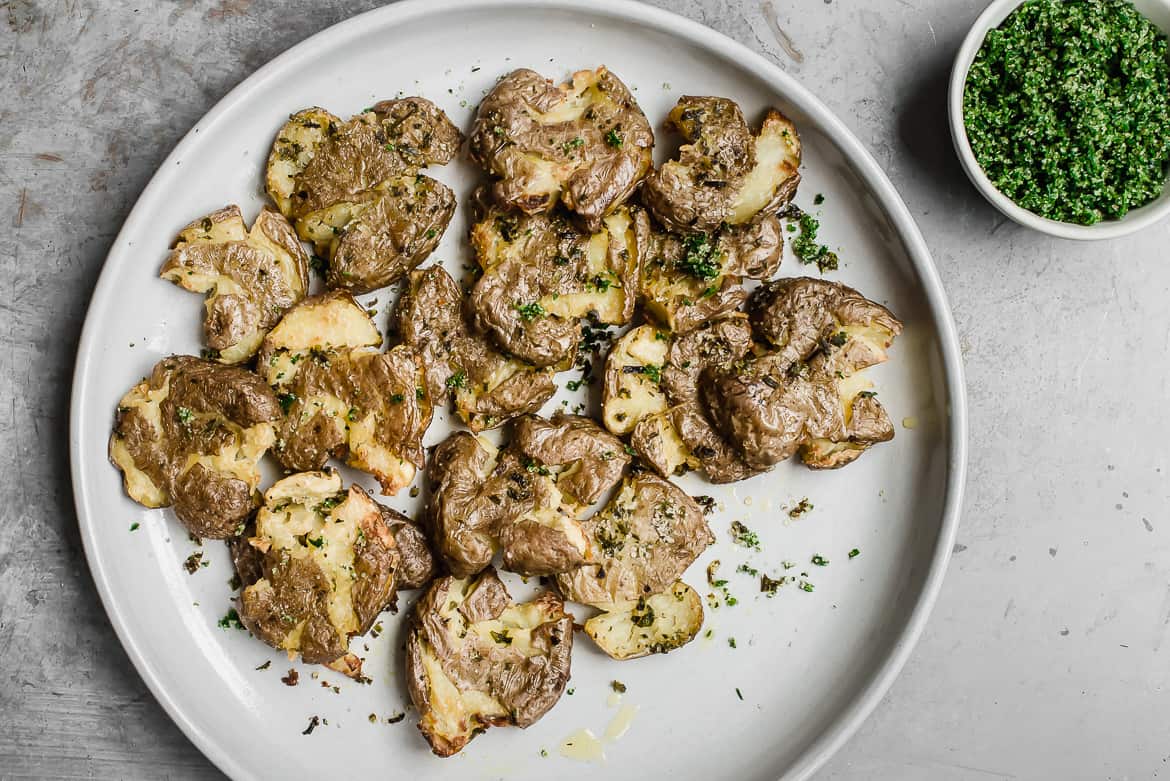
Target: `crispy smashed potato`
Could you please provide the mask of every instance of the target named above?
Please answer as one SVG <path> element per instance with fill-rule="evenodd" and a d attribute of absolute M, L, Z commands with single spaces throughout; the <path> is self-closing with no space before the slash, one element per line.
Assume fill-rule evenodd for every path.
<path fill-rule="evenodd" d="M 301 656 L 308 663 L 330 664 L 346 656 L 350 638 L 367 632 L 384 608 L 394 601 L 401 558 L 393 533 L 384 521 L 381 509 L 357 484 L 345 489 L 336 472 L 304 472 L 281 479 L 267 491 L 250 533 L 235 543 L 233 554 L 243 586 L 239 600 L 240 621 L 257 637 L 273 647 Z M 360 662 L 353 658 L 345 666 L 359 665 L 351 674 L 360 673 Z"/>
<path fill-rule="evenodd" d="M 591 560 L 575 570 L 556 576 L 558 586 L 564 598 L 609 610 L 620 604 L 661 592 L 669 588 L 714 540 L 701 510 L 694 500 L 672 483 L 655 475 L 644 472 L 628 477 L 617 494 L 604 509 L 582 524 L 589 539 L 592 555 Z"/>
<path fill-rule="evenodd" d="M 667 124 L 685 139 L 677 160 L 669 161 L 646 177 L 642 192 L 642 199 L 658 221 L 671 230 L 683 234 L 712 232 L 724 224 L 741 225 L 761 216 L 773 214 L 793 198 L 798 184 L 801 150 L 799 138 L 792 122 L 775 110 L 769 110 L 758 134 L 753 136 L 738 106 L 726 98 L 684 96 L 670 113 Z"/>
<path fill-rule="evenodd" d="M 454 157 L 463 137 L 438 106 L 420 97 L 383 101 L 344 122 L 321 108 L 308 108 L 292 115 L 279 132 L 269 155 L 265 189 L 283 214 L 295 220 L 298 235 L 312 243 L 328 262 L 327 284 L 359 293 L 389 285 L 421 263 L 434 250 L 455 210 L 455 196 L 448 187 L 419 173 L 427 165 L 444 165 Z"/>
<path fill-rule="evenodd" d="M 274 326 L 286 310 L 304 297 L 308 286 L 308 256 L 289 223 L 278 213 L 267 208 L 261 210 L 249 232 L 238 206 L 230 205 L 187 225 L 179 234 L 160 272 L 160 276 L 190 291 L 207 294 L 204 331 L 208 346 L 216 360 L 225 363 L 240 363 L 252 357 L 269 329 Z"/>
<path fill-rule="evenodd" d="M 409 287 L 400 300 L 396 312 L 399 333 L 404 343 L 417 351 L 424 367 L 428 392 L 434 403 L 444 403 L 451 395 L 459 415 L 474 432 L 493 428 L 514 417 L 538 410 L 556 391 L 552 368 L 539 369 L 501 353 L 468 328 L 462 313 L 462 293 L 458 285 L 445 270 L 437 265 L 411 273 Z"/>
<path fill-rule="evenodd" d="M 617 660 L 633 659 L 656 653 L 666 653 L 681 647 L 693 640 L 702 626 L 704 615 L 701 597 L 695 590 L 681 581 L 676 581 L 667 591 L 617 604 L 585 622 L 584 630 L 605 653 Z"/>
<path fill-rule="evenodd" d="M 869 381 L 858 372 L 887 359 L 887 350 L 903 326 L 888 310 L 842 284 L 808 278 L 781 279 L 763 286 L 753 297 L 749 315 L 757 335 L 775 351 L 746 360 L 735 370 L 713 375 L 702 383 L 702 397 L 712 422 L 733 443 L 753 468 L 766 468 L 797 453 L 812 468 L 836 468 L 851 462 L 873 443 L 888 440 L 894 435 L 892 424 L 873 393 Z"/>
<path fill-rule="evenodd" d="M 156 363 L 150 377 L 133 387 L 119 402 L 108 453 L 113 464 L 123 472 L 125 489 L 132 499 L 150 508 L 174 505 L 176 516 L 190 532 L 200 537 L 221 539 L 240 534 L 250 513 L 259 503 L 259 461 L 275 440 L 274 423 L 281 417 L 278 401 L 262 379 L 246 369 L 218 364 L 188 356 L 173 356 Z"/>
<path fill-rule="evenodd" d="M 493 196 L 497 202 L 531 214 L 546 212 L 559 202 L 590 232 L 599 231 L 603 218 L 627 200 L 650 168 L 654 138 L 649 124 L 627 87 L 605 67 L 573 73 L 571 82 L 558 86 L 530 69 L 518 69 L 500 79 L 480 104 L 469 142 L 470 154 L 494 179 Z"/>
<path fill-rule="evenodd" d="M 603 419 L 612 432 L 629 435 L 633 451 L 665 478 L 690 469 L 704 469 L 712 482 L 721 483 L 742 480 L 760 471 L 749 466 L 706 418 L 700 403 L 697 385 L 702 372 L 722 369 L 746 355 L 752 348 L 750 325 L 744 315 L 736 315 L 707 323 L 678 337 L 647 325 L 632 330 L 615 343 L 607 359 L 603 392 Z"/>
<path fill-rule="evenodd" d="M 476 327 L 490 336 L 504 351 L 537 366 L 572 364 L 580 336 L 579 318 L 591 315 L 602 324 L 624 324 L 631 319 L 638 294 L 639 263 L 650 232 L 645 210 L 622 208 L 603 218 L 600 229 L 592 234 L 579 232 L 557 213 L 531 215 L 490 207 L 471 229 L 471 240 L 482 273 L 471 291 L 470 307 Z"/>
<path fill-rule="evenodd" d="M 548 575 L 569 570 L 584 562 L 589 546 L 581 524 L 574 517 L 551 471 L 510 448 L 500 451 L 468 432 L 457 432 L 436 447 L 427 472 L 433 495 L 429 507 L 429 524 L 437 551 L 450 573 L 463 578 L 486 569 L 497 551 L 502 549 L 504 568 L 527 576 Z"/>
<path fill-rule="evenodd" d="M 420 715 L 418 726 L 437 756 L 450 756 L 461 750 L 474 736 L 493 726 L 530 727 L 557 703 L 569 679 L 574 622 L 555 593 L 545 591 L 531 602 L 515 604 L 492 568 L 469 580 L 446 577 L 437 580 L 414 608 L 407 650 L 408 691 Z"/>
<path fill-rule="evenodd" d="M 306 299 L 292 309 L 266 337 L 258 357 L 258 366 L 276 392 L 284 413 L 274 453 L 288 470 L 302 471 L 322 468 L 330 456 L 344 459 L 350 466 L 371 473 L 378 479 L 384 494 L 392 495 L 410 483 L 423 463 L 421 439 L 431 421 L 432 409 L 420 360 L 412 348 L 400 344 L 384 354 L 376 349 L 382 337 L 366 312 L 345 292 L 335 292 Z"/>

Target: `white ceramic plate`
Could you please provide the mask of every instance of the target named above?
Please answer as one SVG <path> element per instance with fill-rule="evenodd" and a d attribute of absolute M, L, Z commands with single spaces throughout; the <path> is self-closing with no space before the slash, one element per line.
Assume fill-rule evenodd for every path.
<path fill-rule="evenodd" d="M 136 667 L 169 714 L 212 761 L 232 777 L 517 778 L 714 778 L 805 778 L 845 741 L 887 689 L 919 635 L 940 584 L 957 523 L 965 463 L 965 404 L 957 337 L 937 274 L 911 217 L 885 176 L 844 125 L 805 90 L 768 61 L 704 27 L 650 7 L 616 0 L 490 0 L 459 2 L 412 0 L 351 19 L 297 46 L 246 80 L 200 121 L 167 159 L 138 202 L 113 247 L 93 297 L 79 351 L 73 392 L 71 446 L 74 490 L 89 563 L 109 616 Z M 290 111 L 317 104 L 344 116 L 399 93 L 431 97 L 466 129 L 476 102 L 499 74 L 523 64 L 556 78 L 603 62 L 627 81 L 656 128 L 681 93 L 735 97 L 753 119 L 775 104 L 796 120 L 805 146 L 801 206 L 824 193 L 822 238 L 840 250 L 844 268 L 833 275 L 892 307 L 907 325 L 890 362 L 872 372 L 882 399 L 898 426 L 898 436 L 840 472 L 816 473 L 792 464 L 733 487 L 713 487 L 689 475 L 683 487 L 717 497 L 723 507 L 711 520 L 719 541 L 692 567 L 687 579 L 705 594 L 704 568 L 717 558 L 739 604 L 707 611 L 708 636 L 675 653 L 622 663 L 610 661 L 580 635 L 573 657 L 572 694 L 529 730 L 494 729 L 451 760 L 433 758 L 413 725 L 414 713 L 395 725 L 384 720 L 407 705 L 401 670 L 401 616 L 384 615 L 382 636 L 354 641 L 374 682 L 364 687 L 322 670 L 333 692 L 299 663 L 301 685 L 290 689 L 279 682 L 290 663 L 244 632 L 216 627 L 229 607 L 230 564 L 222 544 L 205 545 L 210 566 L 190 576 L 180 565 L 195 548 L 168 510 L 147 511 L 127 499 L 105 453 L 114 407 L 124 391 L 167 353 L 199 353 L 201 300 L 155 277 L 172 236 L 186 222 L 226 203 L 239 203 L 250 219 L 262 204 L 261 169 L 274 134 Z M 605 768 L 559 756 L 561 740 L 582 727 L 602 735 L 620 709 L 607 701 L 615 678 L 629 687 L 623 703 L 639 708 L 623 738 L 605 743 Z M 734 571 L 741 562 L 776 576 L 786 559 L 808 574 L 813 593 L 787 586 L 772 600 L 758 593 L 758 580 Z M 435 255 L 453 270 L 468 261 L 462 210 Z M 738 518 L 761 535 L 763 551 L 751 554 L 729 542 L 728 525 Z M 475 173 L 461 161 L 431 173 L 466 195 Z M 783 508 L 807 495 L 816 509 L 792 522 Z M 432 444 L 451 428 L 441 417 L 427 435 Z M 782 271 L 790 276 L 807 271 L 789 256 Z M 416 509 L 404 493 L 389 502 L 409 512 Z M 329 722 L 302 736 L 313 714 Z M 379 307 L 384 328 L 389 298 L 383 290 Z M 831 560 L 826 568 L 809 564 L 814 553 Z"/>

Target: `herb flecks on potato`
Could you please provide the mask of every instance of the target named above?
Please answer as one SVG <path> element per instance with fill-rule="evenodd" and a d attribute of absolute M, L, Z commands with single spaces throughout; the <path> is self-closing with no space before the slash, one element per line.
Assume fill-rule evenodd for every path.
<path fill-rule="evenodd" d="M 384 353 L 377 350 L 382 338 L 367 313 L 347 293 L 336 292 L 309 298 L 294 307 L 266 337 L 258 357 L 258 367 L 275 391 L 284 412 L 274 453 L 288 470 L 321 469 L 330 456 L 344 459 L 350 466 L 374 474 L 387 496 L 410 484 L 423 462 L 422 437 L 432 418 L 432 409 L 420 360 L 412 348 L 400 345 Z"/>
<path fill-rule="evenodd" d="M 328 285 L 363 293 L 390 284 L 418 265 L 434 250 L 454 212 L 456 198 L 448 187 L 419 173 L 427 165 L 444 165 L 455 156 L 463 136 L 438 107 L 426 99 L 412 97 L 378 103 L 345 122 L 321 108 L 310 108 L 292 115 L 278 133 L 268 160 L 265 188 L 282 213 L 295 220 L 298 233 L 328 259 Z"/>
<path fill-rule="evenodd" d="M 470 309 L 476 328 L 489 335 L 504 351 L 538 366 L 564 365 L 573 361 L 580 338 L 579 319 L 590 315 L 603 324 L 624 324 L 632 318 L 637 297 L 640 261 L 649 236 L 649 224 L 644 210 L 620 208 L 601 220 L 601 228 L 592 234 L 578 231 L 559 213 L 533 215 L 492 207 L 471 228 L 471 240 L 481 272 L 471 292 Z"/>
<path fill-rule="evenodd" d="M 366 633 L 382 611 L 394 601 L 401 558 L 392 530 L 384 520 L 382 509 L 356 484 L 346 489 L 336 472 L 304 472 L 284 478 L 271 486 L 248 534 L 233 545 L 233 556 L 243 586 L 239 600 L 241 622 L 256 636 L 273 647 L 301 656 L 308 663 L 335 664 L 343 658 L 348 671 L 357 660 L 347 658 L 349 638 Z"/>
<path fill-rule="evenodd" d="M 502 353 L 468 327 L 463 314 L 463 294 L 455 280 L 440 266 L 432 266 L 411 273 L 409 286 L 400 300 L 396 312 L 399 333 L 404 343 L 414 348 L 421 358 L 425 371 L 427 388 L 434 403 L 443 403 L 451 397 L 460 416 L 474 432 L 493 428 L 514 417 L 538 410 L 556 391 L 552 368 L 541 369 Z"/>
<path fill-rule="evenodd" d="M 224 539 L 240 533 L 248 517 L 259 502 L 259 461 L 274 441 L 274 424 L 281 417 L 278 401 L 262 379 L 246 369 L 219 364 L 188 356 L 173 356 L 156 363 L 150 377 L 134 387 L 120 400 L 108 450 L 112 462 L 123 472 L 125 488 L 131 498 L 148 507 L 174 506 L 177 517 L 190 532 L 201 538 Z"/>
<path fill-rule="evenodd" d="M 547 211 L 559 202 L 591 233 L 600 229 L 602 218 L 628 199 L 652 165 L 653 131 L 627 87 L 605 67 L 575 72 L 570 82 L 558 86 L 530 69 L 518 69 L 500 79 L 480 104 L 470 138 L 470 156 L 494 178 L 493 195 L 497 202 L 533 214 Z"/>
<path fill-rule="evenodd" d="M 551 475 L 568 501 L 583 508 L 596 502 L 619 482 L 630 459 L 619 439 L 601 428 L 590 418 L 559 413 L 549 419 L 528 415 L 518 419 L 513 426 L 511 444 L 523 457 L 525 469 Z"/>
<path fill-rule="evenodd" d="M 575 570 L 557 576 L 558 586 L 564 598 L 608 610 L 619 609 L 621 604 L 667 590 L 714 540 L 701 509 L 693 499 L 668 480 L 643 472 L 627 478 L 613 499 L 597 514 L 582 523 L 591 546 L 591 560 Z"/>
<path fill-rule="evenodd" d="M 574 622 L 555 593 L 545 591 L 528 603 L 514 603 L 493 569 L 489 569 L 471 580 L 446 577 L 435 582 L 414 609 L 407 647 L 407 685 L 413 703 L 420 715 L 418 726 L 437 756 L 450 756 L 461 750 L 474 736 L 493 726 L 530 727 L 557 703 L 569 679 Z"/>
<path fill-rule="evenodd" d="M 207 294 L 204 330 L 208 346 L 216 360 L 225 363 L 240 363 L 252 357 L 269 329 L 274 326 L 287 309 L 303 298 L 307 291 L 309 257 L 284 216 L 267 208 L 262 210 L 249 231 L 238 206 L 231 205 L 190 223 L 179 234 L 160 272 L 160 276 L 190 291 Z"/>
<path fill-rule="evenodd" d="M 667 124 L 687 141 L 680 149 L 678 159 L 669 161 L 647 176 L 642 191 L 643 200 L 657 219 L 669 229 L 683 234 L 712 232 L 724 224 L 739 225 L 776 212 L 792 198 L 799 182 L 800 142 L 794 124 L 776 110 L 769 110 L 758 133 L 753 135 L 738 106 L 727 98 L 683 96 L 670 113 Z"/>
<path fill-rule="evenodd" d="M 623 660 L 637 658 L 656 653 L 666 653 L 681 647 L 693 640 L 702 626 L 704 614 L 701 598 L 695 590 L 681 581 L 676 581 L 670 588 L 663 592 L 616 604 L 585 622 L 584 630 L 599 647 L 614 659 Z"/>

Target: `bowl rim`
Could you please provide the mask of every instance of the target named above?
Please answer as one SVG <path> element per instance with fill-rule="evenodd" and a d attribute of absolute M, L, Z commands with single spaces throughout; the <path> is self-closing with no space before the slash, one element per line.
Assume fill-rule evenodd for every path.
<path fill-rule="evenodd" d="M 1017 204 L 995 187 L 975 157 L 966 132 L 963 104 L 963 97 L 969 70 L 989 31 L 1000 24 L 1011 12 L 1030 0 L 992 0 L 971 26 L 957 54 L 951 71 L 948 90 L 948 117 L 953 145 L 967 177 L 988 202 L 1004 215 L 1019 224 L 1049 235 L 1074 240 L 1103 240 L 1130 235 L 1160 221 L 1170 215 L 1170 176 L 1168 176 L 1163 197 L 1130 211 L 1123 219 L 1104 220 L 1090 226 L 1048 219 L 1028 210 Z M 1170 30 L 1162 30 L 1169 35 Z"/>

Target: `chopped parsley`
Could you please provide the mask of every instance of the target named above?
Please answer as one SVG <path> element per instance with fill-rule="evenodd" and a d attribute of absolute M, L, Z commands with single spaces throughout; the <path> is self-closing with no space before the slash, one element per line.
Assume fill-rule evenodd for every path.
<path fill-rule="evenodd" d="M 819 554 L 814 554 L 811 559 L 811 563 L 817 566 L 827 566 L 830 561 Z"/>
<path fill-rule="evenodd" d="M 446 387 L 450 389 L 459 388 L 463 389 L 467 388 L 467 379 L 465 371 L 460 369 L 447 378 L 445 382 Z"/>
<path fill-rule="evenodd" d="M 848 556 L 849 559 L 853 559 L 860 555 L 860 551 L 858 548 L 854 548 L 849 551 Z"/>
<path fill-rule="evenodd" d="M 134 523 L 130 524 L 129 531 L 133 532 L 137 530 L 141 527 L 140 526 L 139 522 L 132 522 Z"/>
<path fill-rule="evenodd" d="M 837 270 L 839 263 L 838 256 L 824 245 L 817 242 L 818 232 L 821 225 L 817 219 L 807 213 L 801 215 L 799 221 L 800 233 L 792 240 L 792 248 L 799 261 L 806 265 L 816 265 L 821 273 L 830 270 Z"/>
<path fill-rule="evenodd" d="M 562 144 L 563 151 L 567 154 L 583 146 L 585 142 L 583 138 L 579 137 L 576 137 Z"/>
<path fill-rule="evenodd" d="M 546 314 L 546 311 L 539 302 L 533 302 L 526 304 L 522 304 L 518 301 L 515 305 L 519 313 L 522 320 L 529 322 L 537 318 Z"/>
<path fill-rule="evenodd" d="M 235 608 L 230 608 L 224 617 L 219 620 L 217 624 L 219 628 L 224 629 L 234 628 L 242 630 L 245 628 L 240 620 L 239 616 Z"/>
<path fill-rule="evenodd" d="M 503 645 L 511 645 L 514 639 L 509 635 L 506 629 L 499 632 L 493 630 L 490 632 L 491 636 L 496 643 Z"/>
<path fill-rule="evenodd" d="M 323 278 L 327 275 L 328 269 L 328 264 L 326 260 L 315 254 L 310 258 L 310 269 Z"/>
<path fill-rule="evenodd" d="M 873 391 L 862 391 L 857 394 L 859 398 L 867 399 L 875 397 L 877 393 Z"/>
<path fill-rule="evenodd" d="M 195 413 L 190 409 L 181 405 L 176 411 L 176 416 L 180 423 L 185 427 L 189 427 L 195 417 Z"/>
<path fill-rule="evenodd" d="M 405 395 L 401 393 L 393 393 L 389 398 L 390 403 L 395 405 L 403 403 L 405 399 Z"/>
<path fill-rule="evenodd" d="M 605 140 L 608 145 L 614 148 L 621 148 L 623 144 L 623 140 L 616 127 L 609 130 L 605 137 Z"/>
<path fill-rule="evenodd" d="M 810 593 L 814 591 L 814 586 L 807 581 L 801 580 L 798 587 L 802 590 Z"/>
<path fill-rule="evenodd" d="M 737 647 L 736 639 L 733 637 L 728 637 L 728 644 L 731 649 L 736 649 Z"/>
<path fill-rule="evenodd" d="M 1048 219 L 1087 225 L 1124 216 L 1127 212 L 1158 197 L 1165 188 L 1170 162 L 1170 65 L 1167 38 L 1130 3 L 1123 0 L 1031 0 L 1020 5 L 998 28 L 989 31 L 968 73 L 963 99 L 964 122 L 974 156 L 995 187 L 1020 206 Z"/>
<path fill-rule="evenodd" d="M 683 244 L 684 253 L 681 258 L 675 261 L 675 267 L 685 273 L 702 280 L 708 280 L 713 279 L 719 275 L 721 270 L 721 254 L 712 238 L 703 232 L 685 237 Z"/>
<path fill-rule="evenodd" d="M 815 196 L 813 201 L 814 205 L 822 205 L 825 200 L 825 196 L 821 193 L 817 193 Z"/>
<path fill-rule="evenodd" d="M 627 690 L 627 686 L 619 680 L 612 680 L 610 684 L 613 691 L 620 694 L 624 694 Z"/>
<path fill-rule="evenodd" d="M 733 541 L 737 544 L 743 547 L 759 551 L 761 547 L 758 535 L 741 522 L 737 520 L 732 522 L 730 529 Z"/>
<path fill-rule="evenodd" d="M 285 393 L 278 396 L 278 401 L 283 412 L 287 415 L 292 405 L 299 399 L 294 393 Z"/>

